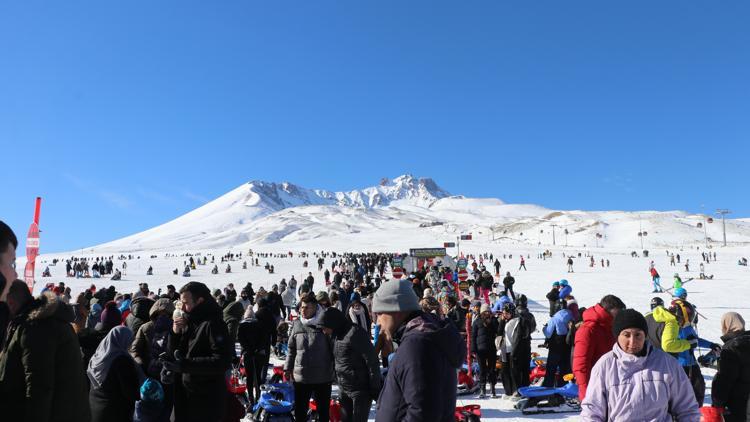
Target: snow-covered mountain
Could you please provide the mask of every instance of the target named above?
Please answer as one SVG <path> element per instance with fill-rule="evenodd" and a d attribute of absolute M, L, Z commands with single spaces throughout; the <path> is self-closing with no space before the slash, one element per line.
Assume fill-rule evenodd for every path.
<path fill-rule="evenodd" d="M 433 245 L 452 240 L 459 234 L 468 233 L 498 242 L 537 245 L 554 244 L 577 246 L 602 246 L 640 249 L 641 239 L 645 248 L 660 246 L 686 246 L 721 239 L 721 224 L 709 224 L 703 215 L 690 215 L 684 212 L 556 211 L 535 205 L 507 204 L 498 199 L 452 196 L 429 178 L 416 178 L 407 174 L 391 180 L 383 178 L 378 185 L 362 189 L 342 192 L 306 188 L 286 182 L 251 181 L 204 205 L 176 219 L 156 227 L 91 249 L 98 252 L 127 252 L 145 250 L 165 250 L 172 251 L 240 247 L 265 244 L 291 245 L 340 237 L 342 242 L 351 243 L 384 249 L 395 239 L 409 238 L 411 242 Z M 732 243 L 750 242 L 750 222 L 742 220 L 726 220 Z"/>

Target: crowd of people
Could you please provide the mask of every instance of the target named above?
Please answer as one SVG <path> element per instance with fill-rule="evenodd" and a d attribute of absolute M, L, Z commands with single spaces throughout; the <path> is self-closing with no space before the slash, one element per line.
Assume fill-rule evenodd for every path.
<path fill-rule="evenodd" d="M 471 258 L 469 282 L 458 284 L 458 267 L 423 265 L 400 280 L 384 278 L 394 254 L 315 254 L 319 271 L 325 270 L 322 284 L 310 272 L 303 280 L 285 279 L 267 289 L 247 283 L 238 293 L 233 284 L 213 291 L 195 280 L 154 293 L 145 282 L 134 292 L 118 292 L 116 286 L 89 288 L 73 297 L 65 284 L 49 285 L 35 298 L 15 271 L 16 235 L 0 221 L 0 410 L 5 421 L 238 421 L 247 410 L 226 388 L 233 375 L 242 366 L 252 403 L 259 401 L 272 358 L 283 359 L 283 378 L 294 387 L 294 419 L 307 420 L 310 397 L 318 403 L 329 403 L 335 383 L 347 421 L 366 421 L 374 406 L 375 421 L 454 421 L 459 368 L 466 364 L 479 363 L 478 399 L 491 396 L 513 401 L 521 399 L 520 388 L 528 386 L 533 336 L 541 330 L 547 352 L 544 386 L 562 386 L 564 374 L 573 373 L 578 386 L 582 420 L 658 420 L 699 421 L 702 412 L 723 412 L 725 420 L 747 421 L 750 389 L 750 335 L 740 314 L 730 311 L 721 319 L 722 345 L 700 338 L 695 330 L 699 314 L 682 287 L 675 289 L 669 303 L 656 296 L 650 302 L 651 312 L 643 315 L 612 294 L 587 307 L 578 304 L 571 281 L 555 281 L 547 294 L 550 318 L 541 324 L 528 309 L 529 297 L 514 290 L 516 279 L 507 271 L 501 277 L 499 261 L 490 254 Z M 711 408 L 702 410 L 706 387 L 694 352 L 699 347 L 712 351 L 720 363 L 711 388 Z M 317 406 L 319 420 L 329 420 L 328 406 Z M 496 268 L 494 276 L 484 266 L 484 261 Z M 109 262 L 101 260 L 105 272 Z"/>

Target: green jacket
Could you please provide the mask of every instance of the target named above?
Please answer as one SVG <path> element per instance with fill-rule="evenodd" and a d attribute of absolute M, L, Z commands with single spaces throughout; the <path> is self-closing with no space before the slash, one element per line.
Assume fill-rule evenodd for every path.
<path fill-rule="evenodd" d="M 3 420 L 23 422 L 85 422 L 90 420 L 87 384 L 78 339 L 72 327 L 73 315 L 72 309 L 63 303 L 50 291 L 35 300 L 10 322 L 5 350 L 0 356 L 0 405 Z"/>

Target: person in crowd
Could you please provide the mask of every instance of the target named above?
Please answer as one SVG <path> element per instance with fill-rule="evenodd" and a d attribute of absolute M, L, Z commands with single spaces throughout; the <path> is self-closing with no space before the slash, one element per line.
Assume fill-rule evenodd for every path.
<path fill-rule="evenodd" d="M 377 401 L 376 422 L 413 420 L 446 421 L 454 420 L 456 398 L 457 370 L 465 360 L 466 350 L 456 327 L 449 320 L 440 320 L 436 315 L 423 313 L 420 309 L 418 299 L 409 280 L 393 280 L 382 284 L 373 297 L 373 311 L 378 314 L 378 322 L 381 328 L 398 347 L 389 367 L 383 388 Z"/>
<path fill-rule="evenodd" d="M 496 380 L 496 371 L 497 349 L 495 343 L 495 339 L 498 334 L 499 326 L 497 318 L 494 317 L 488 304 L 482 304 L 480 311 L 479 318 L 473 321 L 471 333 L 471 353 L 475 356 L 480 368 L 480 389 L 479 398 L 486 398 L 486 385 L 489 380 L 491 388 L 491 393 L 492 397 L 497 397 L 495 388 Z"/>
<path fill-rule="evenodd" d="M 212 296 L 205 284 L 193 281 L 186 284 L 179 290 L 182 316 L 174 319 L 170 344 L 171 358 L 164 361 L 165 370 L 177 374 L 175 381 L 175 419 L 188 422 L 197 421 L 217 422 L 223 419 L 226 407 L 227 392 L 225 376 L 230 368 L 234 354 L 234 344 L 229 341 L 229 333 L 222 317 L 221 309 Z"/>
<path fill-rule="evenodd" d="M 10 318 L 3 350 L 0 354 L 0 414 L 4 421 L 47 421 L 64 422 L 89 421 L 91 417 L 88 402 L 84 368 L 77 338 L 71 323 L 74 317 L 70 308 L 62 303 L 52 292 L 46 292 L 36 299 L 32 298 L 26 283 L 15 279 L 6 289 L 6 300 Z"/>
<path fill-rule="evenodd" d="M 87 373 L 91 386 L 89 393 L 89 403 L 91 410 L 92 422 L 128 422 L 132 421 L 135 408 L 135 403 L 140 397 L 139 390 L 142 373 L 128 351 L 134 339 L 132 331 L 127 326 L 117 326 L 108 332 L 91 359 L 88 366 Z"/>
<path fill-rule="evenodd" d="M 335 308 L 325 309 L 320 324 L 324 333 L 333 339 L 333 351 L 337 381 L 341 392 L 341 401 L 350 422 L 367 422 L 371 405 L 373 400 L 378 397 L 382 383 L 382 379 L 378 360 L 371 342 L 369 333 L 346 318 L 342 312 Z"/>
<path fill-rule="evenodd" d="M 570 313 L 567 309 L 564 301 L 557 301 L 558 310 L 543 328 L 543 332 L 545 336 L 545 341 L 549 350 L 543 386 L 548 387 L 556 386 L 561 381 L 555 374 L 565 375 L 571 372 L 571 348 L 572 344 L 568 340 L 568 332 L 571 328 L 572 322 L 572 317 Z"/>
<path fill-rule="evenodd" d="M 332 342 L 322 331 L 319 326 L 323 311 L 323 307 L 319 306 L 313 294 L 307 293 L 301 297 L 300 310 L 300 318 L 294 321 L 288 344 L 288 353 L 284 368 L 288 379 L 292 380 L 294 386 L 295 400 L 294 414 L 296 420 L 306 420 L 309 400 L 312 394 L 317 403 L 329 403 L 331 395 L 331 388 L 334 376 Z M 327 405 L 318 406 L 319 420 L 329 420 L 329 409 Z"/>
<path fill-rule="evenodd" d="M 735 312 L 728 312 L 723 315 L 721 321 L 722 340 L 724 344 L 720 352 L 719 365 L 718 371 L 713 379 L 711 392 L 712 406 L 719 408 L 726 408 L 728 412 L 723 415 L 726 422 L 746 422 L 748 416 L 747 412 L 750 408 L 750 332 L 745 331 L 745 322 L 741 315 Z"/>
<path fill-rule="evenodd" d="M 586 395 L 582 403 L 581 421 L 587 421 L 684 421 L 698 422 L 701 416 L 691 388 L 689 380 L 677 361 L 666 353 L 654 348 L 646 341 L 648 328 L 645 318 L 638 312 L 632 309 L 626 309 L 617 313 L 613 323 L 613 333 L 616 337 L 616 342 L 611 351 L 602 356 L 593 367 L 589 381 Z"/>
<path fill-rule="evenodd" d="M 606 353 L 611 350 L 616 340 L 612 332 L 612 322 L 620 310 L 625 309 L 625 304 L 615 295 L 606 295 L 594 306 L 587 309 L 583 316 L 583 324 L 576 330 L 573 358 L 573 372 L 579 388 L 579 398 L 581 402 L 585 396 L 591 370 L 598 359 Z"/>

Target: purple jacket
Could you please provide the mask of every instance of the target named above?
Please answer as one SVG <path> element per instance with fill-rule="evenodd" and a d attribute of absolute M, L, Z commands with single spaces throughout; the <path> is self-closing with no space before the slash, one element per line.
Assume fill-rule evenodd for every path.
<path fill-rule="evenodd" d="M 672 415 L 679 421 L 692 421 L 699 422 L 701 415 L 690 383 L 684 371 L 676 359 L 646 343 L 649 353 L 643 357 L 627 354 L 616 343 L 611 351 L 603 355 L 594 366 L 589 381 L 585 398 L 582 403 L 581 421 L 637 421 L 672 422 Z"/>

